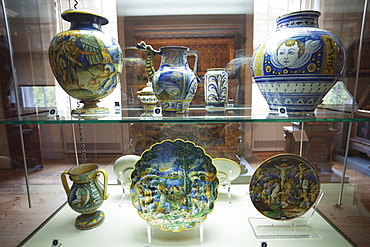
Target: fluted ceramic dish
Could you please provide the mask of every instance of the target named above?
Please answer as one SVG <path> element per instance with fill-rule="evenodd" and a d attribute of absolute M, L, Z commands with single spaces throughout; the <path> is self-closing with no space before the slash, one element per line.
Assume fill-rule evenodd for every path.
<path fill-rule="evenodd" d="M 213 162 L 216 167 L 218 171 L 217 175 L 219 179 L 221 185 L 223 185 L 227 184 L 230 179 L 230 182 L 234 180 L 240 175 L 241 171 L 241 169 L 239 165 L 234 161 L 230 159 L 224 158 L 215 158 L 214 157 Z"/>
<path fill-rule="evenodd" d="M 320 192 L 320 183 L 318 173 L 313 165 L 306 159 L 300 156 L 292 154 L 280 154 L 272 157 L 264 161 L 255 171 L 251 179 L 249 193 L 253 204 L 260 213 L 269 218 L 277 220 L 289 220 L 301 216 L 309 210 L 315 204 Z"/>
<path fill-rule="evenodd" d="M 131 172 L 133 171 L 135 162 L 140 159 L 140 156 L 136 155 L 123 155 L 116 160 L 113 166 L 113 170 L 118 180 L 122 182 L 128 186 L 131 182 Z M 121 178 L 120 172 L 122 172 L 122 176 Z"/>
<path fill-rule="evenodd" d="M 191 142 L 178 139 L 173 141 L 169 140 L 154 144 L 150 149 L 143 152 L 140 159 L 135 164 L 134 170 L 131 175 L 131 184 L 130 191 L 132 196 L 131 200 L 139 215 L 151 225 L 159 228 L 164 231 L 169 231 L 177 232 L 194 228 L 196 224 L 204 221 L 213 208 L 218 195 L 218 189 L 219 181 L 217 177 L 217 170 L 212 161 L 211 157 L 207 155 L 203 149 Z"/>

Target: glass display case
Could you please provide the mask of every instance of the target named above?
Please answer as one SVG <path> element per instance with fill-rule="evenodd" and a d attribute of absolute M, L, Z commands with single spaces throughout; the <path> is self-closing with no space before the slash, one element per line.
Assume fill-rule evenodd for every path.
<path fill-rule="evenodd" d="M 368 2 L 359 0 L 348 2 L 340 0 L 326 1 L 264 1 L 243 0 L 221 1 L 158 1 L 104 0 L 86 1 L 56 0 L 52 1 L 2 0 L 0 16 L 1 73 L 0 80 L 0 164 L 1 226 L 0 237 L 7 246 L 21 245 L 32 246 L 38 243 L 51 243 L 54 238 L 67 245 L 75 241 L 84 241 L 72 224 L 77 215 L 68 206 L 60 177 L 65 170 L 84 163 L 96 163 L 108 172 L 108 192 L 110 196 L 102 205 L 107 218 L 102 226 L 84 234 L 94 243 L 123 243 L 146 246 L 195 246 L 207 244 L 217 246 L 233 243 L 238 246 L 247 241 L 263 247 L 263 243 L 279 246 L 295 245 L 298 238 L 300 245 L 324 244 L 342 246 L 367 246 L 370 233 L 370 177 L 370 135 L 368 129 L 370 117 L 368 60 L 367 56 L 369 41 Z M 128 187 L 121 186 L 122 180 L 114 169 L 117 160 L 126 155 L 140 156 L 154 144 L 175 139 L 190 141 L 201 148 L 212 158 L 226 159 L 238 165 L 237 175 L 219 187 L 219 197 L 214 206 L 214 210 L 203 223 L 191 230 L 174 233 L 151 228 L 135 211 Z M 316 109 L 313 116 L 280 114 L 271 115 L 268 105 L 260 92 L 250 70 L 251 58 L 260 43 L 275 32 L 277 18 L 281 15 L 302 10 L 320 10 L 319 27 L 335 34 L 341 41 L 345 50 L 344 72 Z M 107 17 L 110 22 L 101 29 L 116 39 L 120 45 L 123 55 L 122 71 L 119 75 L 120 82 L 110 95 L 100 100 L 99 106 L 109 108 L 109 115 L 99 118 L 77 118 L 71 116 L 71 111 L 80 105 L 79 100 L 70 97 L 56 81 L 49 63 L 49 45 L 54 35 L 70 28 L 70 24 L 60 17 L 64 10 L 75 8 L 96 11 Z M 284 224 L 263 235 L 256 234 L 256 223 L 279 225 L 260 214 L 248 195 L 251 178 L 261 163 L 272 156 L 285 153 L 302 156 L 314 166 L 320 179 L 321 200 L 306 215 L 310 233 L 287 234 L 280 229 L 300 230 Z M 193 55 L 186 58 L 191 70 L 197 71 L 198 83 L 187 114 L 166 114 L 158 101 L 148 106 L 139 97 L 152 78 L 148 72 L 149 65 L 153 65 L 155 72 L 159 69 L 162 57 L 154 55 L 152 64 L 148 64 L 148 56 L 136 47 L 142 40 L 156 51 L 165 46 L 186 47 L 199 54 L 199 62 Z M 224 68 L 228 75 L 228 95 L 225 112 L 207 112 L 205 98 L 205 74 L 209 68 Z"/>

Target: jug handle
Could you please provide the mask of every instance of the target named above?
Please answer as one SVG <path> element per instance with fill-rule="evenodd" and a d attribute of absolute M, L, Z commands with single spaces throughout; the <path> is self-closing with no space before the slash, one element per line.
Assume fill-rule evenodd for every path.
<path fill-rule="evenodd" d="M 65 170 L 61 175 L 61 179 L 63 187 L 67 195 L 68 195 L 68 194 L 70 190 L 70 189 L 68 185 L 67 178 L 66 180 L 66 175 L 68 175 L 69 169 Z"/>
<path fill-rule="evenodd" d="M 187 52 L 186 56 L 191 55 L 195 56 L 195 59 L 193 71 L 197 76 L 197 70 L 199 58 L 199 56 L 198 52 L 194 50 L 191 50 Z"/>
<path fill-rule="evenodd" d="M 103 169 L 101 169 L 97 171 L 97 175 L 98 177 L 98 173 L 102 173 L 104 178 L 104 184 L 103 199 L 104 200 L 108 199 L 109 194 L 108 196 L 107 192 L 108 180 L 108 176 L 107 172 Z"/>

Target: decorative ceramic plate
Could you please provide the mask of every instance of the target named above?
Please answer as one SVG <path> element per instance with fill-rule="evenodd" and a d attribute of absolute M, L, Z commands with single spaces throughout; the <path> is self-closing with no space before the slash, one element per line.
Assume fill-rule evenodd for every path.
<path fill-rule="evenodd" d="M 217 170 L 212 161 L 211 157 L 207 155 L 201 147 L 195 145 L 194 143 L 178 139 L 173 141 L 169 140 L 154 144 L 150 149 L 145 151 L 140 158 L 135 164 L 134 170 L 131 175 L 132 182 L 130 189 L 132 197 L 132 202 L 141 217 L 146 220 L 149 224 L 165 231 L 171 230 L 175 232 L 192 229 L 198 223 L 203 222 L 206 218 L 207 214 L 211 212 L 218 195 L 218 189 L 219 181 L 217 177 Z"/>
<path fill-rule="evenodd" d="M 307 160 L 300 156 L 292 154 L 280 154 L 272 157 L 264 161 L 255 171 L 251 179 L 249 192 L 252 202 L 256 209 L 266 217 L 277 220 L 288 220 L 301 216 L 311 208 L 317 200 L 320 190 L 320 185 L 319 176 L 314 166 Z"/>
<path fill-rule="evenodd" d="M 131 172 L 133 171 L 135 162 L 140 159 L 140 156 L 136 155 L 126 155 L 119 157 L 115 162 L 113 168 L 114 172 L 117 177 L 117 179 L 126 184 L 130 184 L 131 182 Z M 121 170 L 123 177 L 122 179 L 119 173 Z"/>
<path fill-rule="evenodd" d="M 241 173 L 241 169 L 239 165 L 234 161 L 230 159 L 224 158 L 215 158 L 214 157 L 213 162 L 216 167 L 218 171 L 217 175 L 221 184 L 223 185 L 228 183 L 228 178 L 231 181 L 235 180 L 240 174 Z"/>

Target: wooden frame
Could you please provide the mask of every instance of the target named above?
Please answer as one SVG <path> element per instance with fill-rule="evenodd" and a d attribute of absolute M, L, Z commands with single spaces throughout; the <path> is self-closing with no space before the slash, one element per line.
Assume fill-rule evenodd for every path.
<path fill-rule="evenodd" d="M 370 122 L 356 122 L 353 127 L 352 131 L 353 134 L 350 143 L 350 148 L 357 151 L 364 153 L 369 157 L 370 157 Z"/>
<path fill-rule="evenodd" d="M 356 77 L 357 61 L 359 46 L 359 40 L 354 42 L 347 48 L 346 74 L 347 77 Z M 360 62 L 359 72 L 359 76 L 363 77 L 370 76 L 370 58 L 369 60 L 370 54 L 370 37 L 365 37 L 363 40 L 362 46 L 362 50 Z"/>

